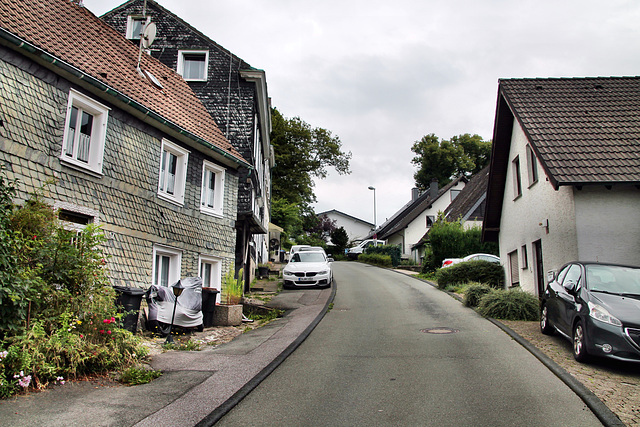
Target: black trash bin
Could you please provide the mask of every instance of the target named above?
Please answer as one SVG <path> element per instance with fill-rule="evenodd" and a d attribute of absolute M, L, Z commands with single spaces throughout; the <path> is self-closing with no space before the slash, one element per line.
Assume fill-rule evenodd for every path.
<path fill-rule="evenodd" d="M 202 287 L 202 302 L 203 324 L 204 327 L 209 327 L 213 326 L 215 306 L 216 306 L 216 297 L 219 292 L 217 289 L 210 287 Z"/>
<path fill-rule="evenodd" d="M 123 327 L 131 332 L 135 334 L 137 329 L 138 318 L 142 297 L 147 292 L 143 289 L 123 286 L 115 286 L 113 287 L 117 294 L 116 303 L 119 313 L 126 312 L 126 314 L 123 319 Z"/>

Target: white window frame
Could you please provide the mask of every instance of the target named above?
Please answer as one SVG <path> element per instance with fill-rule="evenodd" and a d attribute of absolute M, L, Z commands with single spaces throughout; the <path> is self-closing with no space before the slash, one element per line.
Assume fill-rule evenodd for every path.
<path fill-rule="evenodd" d="M 178 50 L 177 69 L 177 73 L 181 75 L 185 81 L 207 81 L 208 77 L 209 50 Z M 198 55 L 200 54 L 204 55 L 204 76 L 201 78 L 188 78 L 184 77 L 184 59 L 185 55 Z"/>
<path fill-rule="evenodd" d="M 110 109 L 98 102 L 73 89 L 70 89 L 67 107 L 60 160 L 65 164 L 72 167 L 102 175 L 103 160 L 104 154 L 107 122 Z M 91 133 L 89 144 L 87 162 L 78 158 L 78 152 L 80 144 L 80 132 L 75 132 L 72 136 L 71 123 L 72 110 L 75 108 L 80 112 L 87 113 L 93 117 Z M 73 137 L 73 143 L 69 150 L 67 146 L 68 138 Z M 77 127 L 82 114 L 77 114 L 75 126 Z"/>
<path fill-rule="evenodd" d="M 219 291 L 216 297 L 216 303 L 220 303 L 221 301 L 220 297 L 222 276 L 222 258 L 202 254 L 199 256 L 198 273 L 203 280 L 203 287 L 211 287 L 216 289 Z M 205 276 L 202 269 L 205 264 L 211 265 L 211 270 L 210 279 L 209 283 L 205 282 Z"/>
<path fill-rule="evenodd" d="M 134 26 L 134 22 L 141 21 L 145 20 L 145 17 L 141 15 L 127 15 L 126 38 L 128 39 L 138 41 L 141 39 L 140 34 L 134 34 L 133 30 Z M 146 20 L 142 27 L 142 31 L 144 28 L 150 21 L 150 17 L 146 17 Z"/>
<path fill-rule="evenodd" d="M 223 217 L 225 181 L 226 169 L 211 162 L 205 160 L 203 163 L 202 179 L 201 192 L 200 209 L 202 213 L 219 217 Z M 208 206 L 207 194 L 209 189 L 207 177 L 209 173 L 213 173 L 215 176 L 214 185 L 213 206 Z"/>
<path fill-rule="evenodd" d="M 152 284 L 154 285 L 161 286 L 160 279 L 160 271 L 158 271 L 158 260 L 161 258 L 167 258 L 169 262 L 169 266 L 167 278 L 167 285 L 169 287 L 180 279 L 181 271 L 181 261 L 182 251 L 166 246 L 158 245 L 154 245 L 153 249 L 152 272 Z"/>
<path fill-rule="evenodd" d="M 175 204 L 182 206 L 184 202 L 189 151 L 163 138 L 161 146 L 159 169 L 158 194 L 159 197 Z M 168 176 L 163 168 L 168 168 L 168 164 L 163 165 L 166 152 L 176 157 L 176 165 L 175 178 L 173 188 L 173 193 L 170 192 L 168 186 Z"/>
<path fill-rule="evenodd" d="M 516 156 L 512 162 L 513 186 L 514 196 L 514 200 L 522 196 L 522 186 L 521 171 L 521 167 L 520 163 L 519 156 Z"/>
<path fill-rule="evenodd" d="M 521 269 L 524 270 L 528 269 L 528 254 L 527 245 L 522 245 L 520 250 L 521 258 Z"/>
<path fill-rule="evenodd" d="M 537 159 L 535 154 L 533 150 L 529 144 L 527 144 L 526 148 L 527 166 L 529 186 L 530 187 L 536 183 L 537 183 L 539 178 L 538 173 Z"/>

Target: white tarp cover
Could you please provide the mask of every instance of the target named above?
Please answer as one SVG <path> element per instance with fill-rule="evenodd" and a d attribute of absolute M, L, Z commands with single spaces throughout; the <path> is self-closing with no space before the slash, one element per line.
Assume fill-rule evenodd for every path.
<path fill-rule="evenodd" d="M 169 287 L 152 285 L 152 289 L 156 294 L 153 299 L 157 306 L 157 320 L 167 324 L 171 324 L 174 304 L 176 298 L 173 293 L 172 287 L 180 283 L 184 288 L 183 292 L 178 298 L 176 306 L 175 317 L 172 324 L 184 327 L 197 327 L 203 324 L 202 303 L 202 279 L 199 277 L 188 277 L 180 280 Z M 152 318 L 150 304 L 150 318 Z"/>

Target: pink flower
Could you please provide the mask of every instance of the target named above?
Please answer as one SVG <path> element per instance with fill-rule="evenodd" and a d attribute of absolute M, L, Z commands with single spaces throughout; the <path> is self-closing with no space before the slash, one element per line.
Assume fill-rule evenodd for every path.
<path fill-rule="evenodd" d="M 111 334 L 112 332 L 113 331 L 109 330 L 108 329 L 107 334 Z"/>
<path fill-rule="evenodd" d="M 109 319 L 105 319 L 104 318 L 103 323 L 110 323 Z"/>
<path fill-rule="evenodd" d="M 21 387 L 25 388 L 29 387 L 29 386 L 31 379 L 31 375 L 26 375 L 28 376 L 23 376 L 22 378 L 18 379 L 18 383 Z"/>
<path fill-rule="evenodd" d="M 102 334 L 103 334 L 106 332 L 103 330 L 98 331 Z"/>

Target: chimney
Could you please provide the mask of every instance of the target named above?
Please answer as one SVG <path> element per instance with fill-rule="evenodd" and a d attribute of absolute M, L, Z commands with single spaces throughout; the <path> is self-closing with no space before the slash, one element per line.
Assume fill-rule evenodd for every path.
<path fill-rule="evenodd" d="M 412 201 L 417 199 L 420 195 L 420 192 L 418 188 L 415 187 L 411 189 L 411 199 Z"/>
<path fill-rule="evenodd" d="M 438 188 L 438 180 L 435 178 L 433 178 L 430 184 L 429 192 L 430 192 L 429 196 L 431 200 L 433 200 L 437 197 L 439 189 Z"/>

